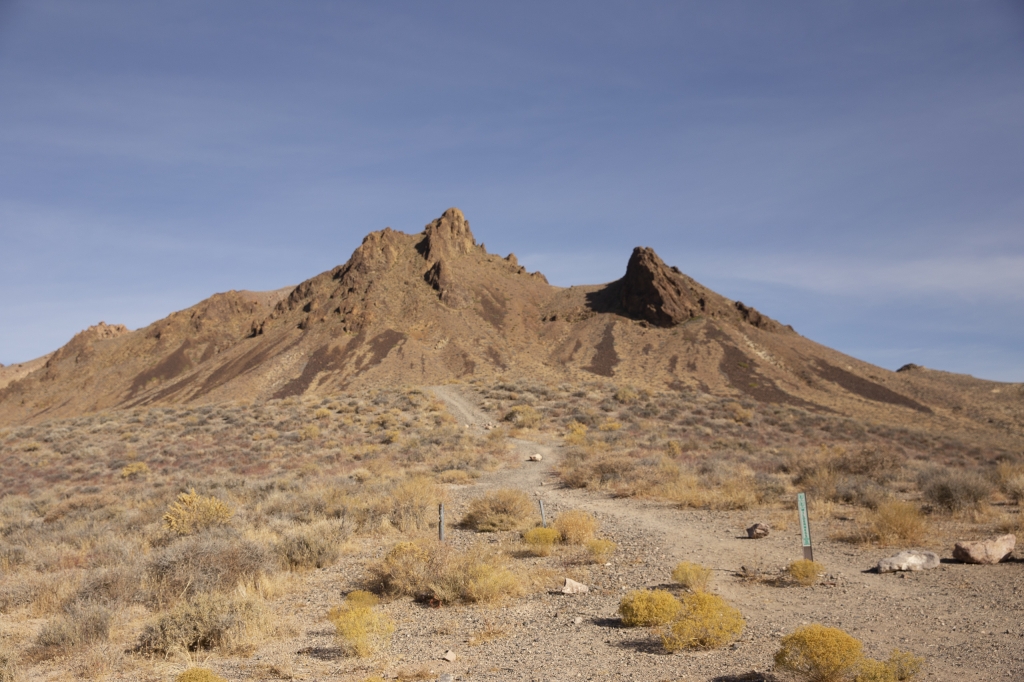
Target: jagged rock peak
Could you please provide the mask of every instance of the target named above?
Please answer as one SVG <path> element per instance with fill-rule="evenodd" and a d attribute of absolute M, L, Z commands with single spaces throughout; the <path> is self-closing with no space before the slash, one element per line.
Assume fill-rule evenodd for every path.
<path fill-rule="evenodd" d="M 705 312 L 707 300 L 676 267 L 668 267 L 650 247 L 636 247 L 629 260 L 621 289 L 621 304 L 626 314 L 632 317 L 646 320 L 656 326 L 671 327 Z"/>
<path fill-rule="evenodd" d="M 443 259 L 452 259 L 469 253 L 477 246 L 469 224 L 460 209 L 452 207 L 445 211 L 442 216 L 425 226 L 423 239 L 418 248 L 428 262 L 433 263 Z"/>
<path fill-rule="evenodd" d="M 90 335 L 94 338 L 99 339 L 115 338 L 129 332 L 128 328 L 124 325 L 120 324 L 115 324 L 109 325 L 102 321 L 97 324 L 89 327 L 81 333 Z"/>

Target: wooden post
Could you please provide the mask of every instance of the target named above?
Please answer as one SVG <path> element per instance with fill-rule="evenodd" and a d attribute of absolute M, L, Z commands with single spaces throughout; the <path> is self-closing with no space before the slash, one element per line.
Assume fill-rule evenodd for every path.
<path fill-rule="evenodd" d="M 444 542 L 445 538 L 445 523 L 444 504 L 440 502 L 439 507 L 439 533 L 438 537 L 440 542 Z"/>
<path fill-rule="evenodd" d="M 801 528 L 802 540 L 802 546 L 804 559 L 813 561 L 813 553 L 805 493 L 798 493 L 798 508 Z"/>
<path fill-rule="evenodd" d="M 542 527 L 546 527 L 546 517 L 544 505 L 543 500 L 538 500 L 539 504 L 540 511 L 542 519 Z"/>

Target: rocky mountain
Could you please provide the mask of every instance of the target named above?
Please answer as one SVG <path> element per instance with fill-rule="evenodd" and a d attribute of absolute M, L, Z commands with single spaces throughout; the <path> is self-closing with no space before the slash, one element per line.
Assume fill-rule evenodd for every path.
<path fill-rule="evenodd" d="M 139 330 L 99 323 L 0 389 L 0 424 L 26 423 L 113 408 L 326 394 L 366 386 L 438 384 L 454 380 L 524 378 L 542 382 L 577 382 L 595 378 L 661 390 L 694 390 L 892 422 L 941 420 L 972 428 L 988 428 L 998 420 L 1019 437 L 1021 423 L 1019 388 L 920 368 L 894 373 L 817 344 L 751 307 L 717 294 L 662 261 L 651 248 L 637 247 L 629 257 L 623 278 L 607 284 L 558 288 L 518 264 L 515 256 L 498 257 L 477 243 L 462 212 L 454 207 L 413 235 L 387 229 L 369 234 L 347 262 L 289 289 L 261 293 L 238 291 L 219 294 Z"/>

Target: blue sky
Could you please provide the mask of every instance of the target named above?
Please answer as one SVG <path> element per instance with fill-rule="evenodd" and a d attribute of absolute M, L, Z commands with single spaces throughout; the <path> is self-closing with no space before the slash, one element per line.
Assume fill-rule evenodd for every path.
<path fill-rule="evenodd" d="M 40 356 L 100 319 L 140 327 L 221 290 L 273 289 L 299 282 L 344 261 L 367 232 L 387 226 L 415 233 L 450 205 L 462 208 L 490 252 L 511 253 L 558 285 L 605 282 L 622 276 L 632 246 L 652 246 L 668 262 L 730 298 L 743 300 L 819 342 L 891 369 L 908 362 L 1005 381 L 1024 381 L 1024 2 L 1005 2 L 339 3 L 232 2 L 0 2 L 0 362 L 8 364 Z"/>

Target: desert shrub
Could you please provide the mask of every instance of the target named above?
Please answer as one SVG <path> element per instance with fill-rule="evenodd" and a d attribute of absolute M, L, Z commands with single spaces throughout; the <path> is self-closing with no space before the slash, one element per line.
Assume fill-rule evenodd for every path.
<path fill-rule="evenodd" d="M 175 682 L 228 682 L 225 678 L 221 677 L 211 670 L 207 668 L 197 667 L 191 667 L 182 672 L 175 678 Z"/>
<path fill-rule="evenodd" d="M 17 682 L 20 678 L 20 672 L 18 664 L 18 660 L 14 652 L 10 651 L 5 648 L 0 648 L 0 682 Z"/>
<path fill-rule="evenodd" d="M 298 441 L 314 440 L 320 437 L 320 428 L 314 424 L 307 424 L 300 429 L 298 433 Z"/>
<path fill-rule="evenodd" d="M 818 562 L 805 559 L 801 559 L 793 562 L 786 568 L 787 572 L 793 580 L 802 586 L 813 586 L 817 581 L 819 575 L 825 571 L 824 565 Z"/>
<path fill-rule="evenodd" d="M 616 542 L 606 539 L 594 539 L 586 542 L 586 549 L 592 561 L 596 563 L 606 563 L 617 548 Z"/>
<path fill-rule="evenodd" d="M 154 554 L 146 568 L 146 572 L 152 597 L 159 603 L 165 603 L 188 596 L 230 589 L 241 583 L 254 583 L 259 577 L 273 572 L 275 563 L 267 550 L 254 542 L 229 536 L 221 537 L 207 535 L 185 538 Z"/>
<path fill-rule="evenodd" d="M 460 525 L 479 531 L 488 532 L 517 529 L 529 523 L 536 514 L 535 504 L 528 494 L 521 490 L 513 489 L 500 489 L 470 501 L 469 510 Z"/>
<path fill-rule="evenodd" d="M 635 590 L 628 593 L 620 602 L 618 611 L 622 618 L 622 623 L 628 627 L 647 627 L 663 625 L 671 621 L 677 614 L 682 606 L 679 600 L 669 592 L 662 590 Z"/>
<path fill-rule="evenodd" d="M 316 419 L 323 420 L 330 418 L 330 410 L 325 407 L 321 407 L 314 411 L 314 416 Z"/>
<path fill-rule="evenodd" d="M 539 556 L 548 556 L 553 552 L 554 546 L 561 540 L 561 535 L 555 528 L 550 528 L 536 527 L 523 534 L 523 539 L 532 555 Z"/>
<path fill-rule="evenodd" d="M 380 601 L 377 595 L 364 590 L 355 590 L 347 594 L 345 604 L 352 607 L 374 607 L 378 605 Z"/>
<path fill-rule="evenodd" d="M 332 609 L 328 614 L 328 619 L 334 624 L 337 638 L 348 656 L 365 657 L 387 646 L 395 628 L 393 621 L 385 614 L 375 610 L 367 592 L 356 591 L 351 593 L 343 605 Z"/>
<path fill-rule="evenodd" d="M 700 592 L 686 595 L 681 599 L 683 606 L 662 637 L 663 645 L 669 652 L 684 649 L 710 649 L 722 646 L 734 640 L 743 630 L 745 622 L 740 612 L 719 596 L 705 592 Z"/>
<path fill-rule="evenodd" d="M 241 598 L 231 598 L 221 595 L 200 594 L 186 601 L 182 601 L 144 628 L 137 645 L 138 652 L 170 654 L 181 650 L 192 651 L 222 647 L 227 648 L 231 643 L 241 640 L 257 621 L 263 617 L 261 605 L 253 599 Z"/>
<path fill-rule="evenodd" d="M 1006 462 L 1002 462 L 997 466 L 996 475 L 999 482 L 1000 490 L 1018 505 L 1024 504 L 1024 464 L 1013 464 Z"/>
<path fill-rule="evenodd" d="M 868 530 L 870 538 L 882 544 L 904 543 L 918 544 L 922 541 L 926 528 L 925 520 L 919 509 L 912 503 L 900 501 L 891 501 L 880 504 L 876 510 L 869 516 Z"/>
<path fill-rule="evenodd" d="M 688 589 L 692 592 L 706 592 L 708 588 L 712 574 L 712 570 L 699 564 L 684 561 L 678 564 L 672 571 L 672 579 L 677 583 Z"/>
<path fill-rule="evenodd" d="M 215 497 L 198 495 L 193 488 L 189 492 L 179 494 L 176 500 L 168 509 L 163 518 L 165 528 L 179 535 L 188 535 L 207 528 L 226 525 L 230 520 L 232 513 L 231 509 L 223 502 Z"/>
<path fill-rule="evenodd" d="M 871 663 L 878 663 L 875 667 L 875 677 L 868 677 L 863 661 L 861 670 L 856 678 L 856 682 L 902 682 L 914 679 L 921 671 L 925 661 L 924 657 L 919 657 L 909 652 L 905 652 L 895 648 L 885 662 L 877 662 L 867 659 Z"/>
<path fill-rule="evenodd" d="M 553 526 L 561 535 L 564 542 L 571 545 L 581 545 L 593 539 L 598 527 L 598 522 L 590 513 L 580 510 L 570 510 L 559 515 L 553 522 Z"/>
<path fill-rule="evenodd" d="M 147 476 L 150 474 L 150 469 L 145 462 L 136 461 L 128 464 L 122 468 L 120 473 L 121 477 L 129 480 Z"/>
<path fill-rule="evenodd" d="M 932 470 L 923 473 L 919 479 L 919 484 L 926 499 L 938 507 L 947 511 L 955 512 L 978 508 L 987 500 L 993 489 L 992 483 L 978 474 L 961 470 L 940 471 Z"/>
<path fill-rule="evenodd" d="M 568 424 L 566 435 L 564 439 L 566 444 L 573 445 L 582 445 L 586 443 L 587 437 L 588 427 L 584 424 L 578 421 L 573 420 Z"/>
<path fill-rule="evenodd" d="M 541 419 L 541 415 L 536 409 L 529 405 L 516 405 L 509 410 L 505 415 L 503 420 L 511 423 L 515 426 L 522 428 L 532 428 L 538 425 Z"/>
<path fill-rule="evenodd" d="M 624 404 L 631 404 L 637 401 L 639 397 L 638 393 L 633 389 L 629 387 L 621 387 L 615 392 L 614 397 L 617 402 Z"/>
<path fill-rule="evenodd" d="M 277 543 L 275 548 L 277 553 L 288 567 L 293 570 L 304 570 L 327 567 L 335 562 L 339 555 L 339 544 L 344 538 L 337 524 L 327 521 L 302 527 L 287 534 Z"/>
<path fill-rule="evenodd" d="M 394 485 L 382 502 L 384 508 L 382 512 L 391 524 L 403 532 L 410 532 L 429 528 L 437 518 L 437 505 L 446 500 L 446 494 L 433 479 L 423 476 L 415 476 L 401 481 Z"/>
<path fill-rule="evenodd" d="M 25 563 L 27 554 L 24 546 L 0 543 L 0 573 L 6 573 Z"/>
<path fill-rule="evenodd" d="M 782 638 L 780 648 L 775 657 L 775 663 L 779 669 L 794 673 L 803 679 L 815 682 L 839 682 L 850 679 L 855 675 L 862 660 L 862 645 L 860 641 L 841 630 L 816 624 L 802 627 Z"/>
<path fill-rule="evenodd" d="M 438 480 L 442 483 L 460 485 L 465 485 L 473 482 L 473 476 L 467 471 L 459 469 L 450 469 L 438 473 Z"/>
<path fill-rule="evenodd" d="M 36 645 L 41 648 L 55 651 L 68 652 L 78 647 L 108 640 L 109 635 L 111 615 L 106 608 L 98 606 L 83 606 L 60 615 L 46 623 L 37 635 Z"/>
<path fill-rule="evenodd" d="M 444 604 L 459 602 L 491 602 L 523 593 L 521 582 L 509 569 L 506 556 L 480 545 L 460 552 L 446 544 L 429 541 L 397 543 L 383 560 L 369 567 L 370 585 L 382 593 L 397 596 L 411 596 L 419 600 Z"/>

